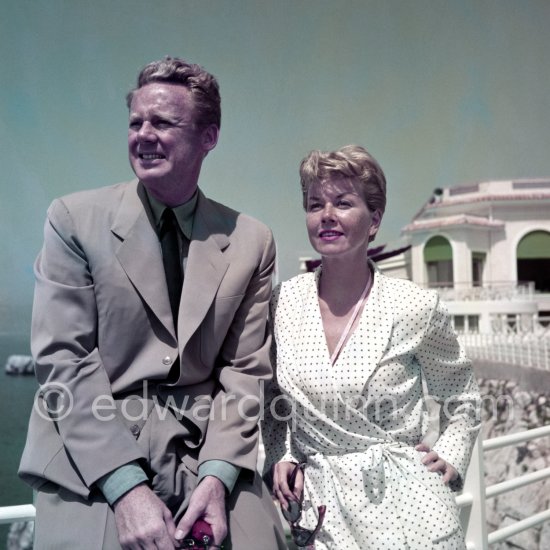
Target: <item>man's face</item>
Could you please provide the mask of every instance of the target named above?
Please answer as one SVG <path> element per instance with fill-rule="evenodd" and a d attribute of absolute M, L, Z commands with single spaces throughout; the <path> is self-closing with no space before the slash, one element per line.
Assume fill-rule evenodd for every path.
<path fill-rule="evenodd" d="M 217 144 L 218 130 L 215 126 L 201 127 L 195 123 L 194 99 L 191 92 L 183 86 L 164 83 L 150 83 L 135 91 L 130 105 L 128 139 L 129 157 L 131 165 L 136 175 L 143 183 L 152 195 L 168 206 L 174 206 L 188 200 L 196 189 L 201 166 L 205 155 Z"/>

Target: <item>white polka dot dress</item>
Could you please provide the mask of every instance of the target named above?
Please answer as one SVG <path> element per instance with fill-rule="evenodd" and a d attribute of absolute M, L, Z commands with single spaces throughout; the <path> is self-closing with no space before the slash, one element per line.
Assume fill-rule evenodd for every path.
<path fill-rule="evenodd" d="M 413 549 L 465 549 L 464 541 L 451 488 L 444 485 L 439 474 L 429 472 L 421 462 L 422 454 L 413 449 L 419 442 L 429 440 L 440 456 L 455 466 L 460 476 L 454 487 L 459 487 L 466 470 L 479 423 L 476 415 L 479 395 L 470 363 L 465 357 L 450 326 L 449 319 L 435 292 L 423 290 L 410 282 L 386 277 L 375 268 L 375 276 L 372 289 L 355 330 L 332 366 L 325 339 L 317 294 L 318 272 L 298 276 L 278 286 L 272 298 L 272 322 L 276 376 L 266 394 L 266 409 L 262 430 L 266 452 L 266 468 L 280 460 L 306 461 L 302 526 L 313 529 L 317 522 L 317 506 L 324 504 L 327 508 L 324 524 L 315 544 L 316 549 L 396 550 Z"/>

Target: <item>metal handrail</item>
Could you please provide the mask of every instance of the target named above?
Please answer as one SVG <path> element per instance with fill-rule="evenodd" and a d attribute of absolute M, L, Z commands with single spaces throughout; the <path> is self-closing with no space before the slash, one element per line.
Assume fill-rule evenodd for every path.
<path fill-rule="evenodd" d="M 528 529 L 536 526 L 550 519 L 550 510 L 547 510 L 516 522 L 508 526 L 492 532 L 488 536 L 488 544 L 492 544 L 506 540 L 510 537 Z"/>
<path fill-rule="evenodd" d="M 471 506 L 474 502 L 474 496 L 469 492 L 464 493 L 464 492 L 461 494 L 456 496 L 455 499 L 456 503 L 459 508 L 463 508 L 469 506 Z"/>
<path fill-rule="evenodd" d="M 550 478 L 550 467 L 533 472 L 502 482 L 486 487 L 486 498 L 492 498 L 505 493 L 532 483 L 544 480 L 545 479 Z"/>
<path fill-rule="evenodd" d="M 534 439 L 550 435 L 550 425 L 546 425 L 538 428 L 535 428 L 524 431 L 497 437 L 486 440 L 482 442 L 483 451 L 490 451 L 514 444 L 521 443 Z"/>
<path fill-rule="evenodd" d="M 7 524 L 15 522 L 24 521 L 29 521 L 34 520 L 36 512 L 34 505 L 30 504 L 24 505 L 10 506 L 0 507 L 0 524 Z"/>

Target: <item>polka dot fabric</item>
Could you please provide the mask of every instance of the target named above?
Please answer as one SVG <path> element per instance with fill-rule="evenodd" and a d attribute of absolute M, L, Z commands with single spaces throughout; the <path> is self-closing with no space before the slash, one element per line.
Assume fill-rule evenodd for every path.
<path fill-rule="evenodd" d="M 303 525 L 312 529 L 317 523 L 317 505 L 327 505 L 325 521 L 316 543 L 315 549 L 399 550 L 410 549 L 464 549 L 465 545 L 451 488 L 443 484 L 439 474 L 429 472 L 421 463 L 422 454 L 413 448 L 422 441 L 430 441 L 436 451 L 456 468 L 460 475 L 453 488 L 460 488 L 479 426 L 477 411 L 479 395 L 471 367 L 450 326 L 449 318 L 436 293 L 422 289 L 410 282 L 386 277 L 373 266 L 375 273 L 373 286 L 356 328 L 342 350 L 335 364 L 331 364 L 324 334 L 317 293 L 319 271 L 298 276 L 280 285 L 274 290 L 271 312 L 275 377 L 266 394 L 266 408 L 262 428 L 267 460 L 266 469 L 280 460 L 306 461 Z"/>

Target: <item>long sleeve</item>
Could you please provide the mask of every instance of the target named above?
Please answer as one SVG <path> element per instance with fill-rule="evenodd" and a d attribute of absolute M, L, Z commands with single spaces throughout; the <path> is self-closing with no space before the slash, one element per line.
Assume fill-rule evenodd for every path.
<path fill-rule="evenodd" d="M 213 398 L 210 410 L 210 419 L 205 440 L 199 455 L 199 465 L 211 460 L 223 460 L 237 467 L 254 471 L 256 467 L 257 449 L 259 438 L 258 423 L 261 413 L 260 403 L 261 383 L 272 378 L 272 369 L 269 360 L 270 337 L 266 327 L 269 300 L 271 293 L 271 280 L 275 258 L 275 248 L 271 233 L 267 228 L 257 238 L 263 236 L 262 249 L 258 258 L 258 263 L 248 283 L 246 291 L 234 316 L 217 359 L 217 367 L 214 372 L 217 382 L 217 388 Z M 249 247 L 255 246 L 251 239 Z"/>
<path fill-rule="evenodd" d="M 217 478 L 222 482 L 229 493 L 232 492 L 240 473 L 240 469 L 232 464 L 222 460 L 211 460 L 204 462 L 200 465 L 198 473 L 198 481 L 200 481 L 207 476 L 212 476 Z"/>
<path fill-rule="evenodd" d="M 43 248 L 35 264 L 36 281 L 32 324 L 31 345 L 36 367 L 36 375 L 41 387 L 44 408 L 48 410 L 69 455 L 84 483 L 89 487 L 100 477 L 124 464 L 143 457 L 135 439 L 117 415 L 103 417 L 98 412 L 96 398 L 112 400 L 111 384 L 98 348 L 97 308 L 95 283 L 85 250 L 77 235 L 70 212 L 61 200 L 56 200 L 50 208 L 45 226 Z M 97 449 L 101 451 L 101 462 L 97 460 Z"/>
<path fill-rule="evenodd" d="M 110 505 L 113 505 L 117 500 L 136 486 L 148 481 L 148 477 L 140 466 L 136 460 L 131 463 L 121 466 L 113 471 L 101 477 L 96 483 Z"/>
<path fill-rule="evenodd" d="M 480 397 L 472 366 L 459 342 L 451 325 L 451 321 L 446 309 L 438 299 L 430 317 L 425 335 L 415 354 L 421 365 L 429 395 L 440 405 L 440 435 L 433 449 L 456 468 L 463 480 L 469 462 L 472 449 L 480 427 L 479 409 Z"/>

